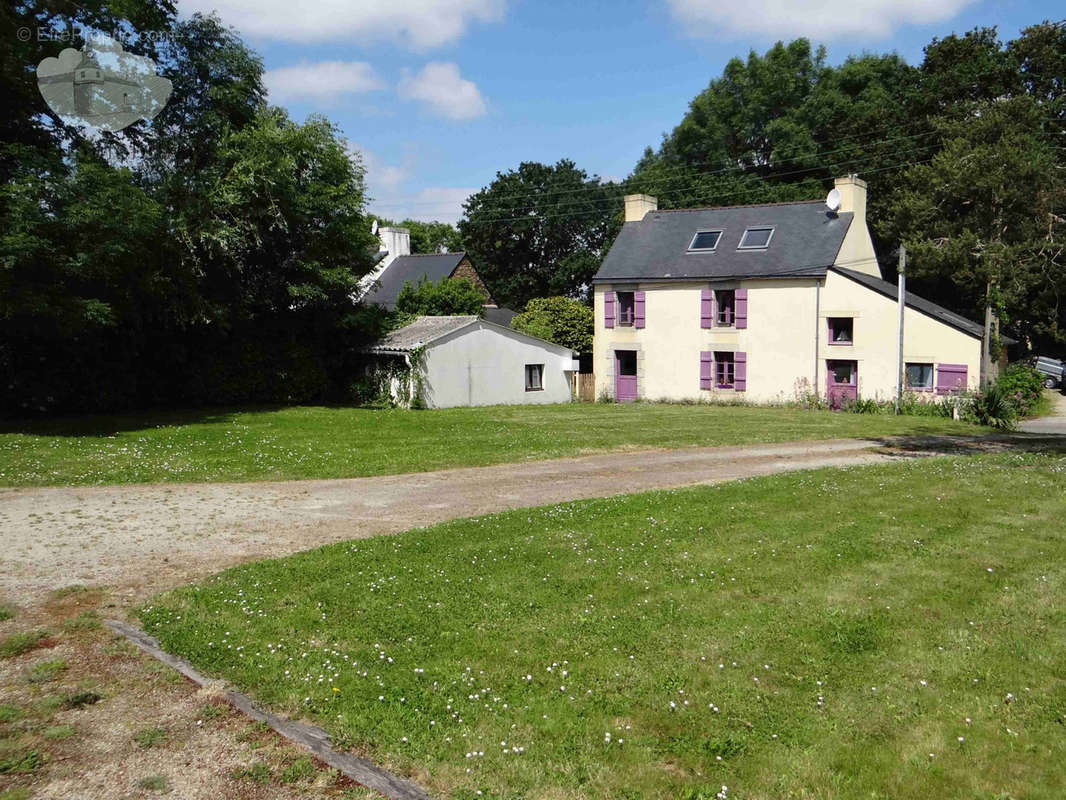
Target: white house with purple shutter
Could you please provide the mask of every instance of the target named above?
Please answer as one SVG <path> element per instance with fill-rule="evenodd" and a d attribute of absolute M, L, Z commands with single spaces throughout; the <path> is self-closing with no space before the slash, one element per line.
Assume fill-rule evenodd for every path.
<path fill-rule="evenodd" d="M 594 364 L 597 394 L 621 401 L 746 398 L 760 403 L 787 399 L 814 390 L 836 405 L 858 397 L 892 397 L 896 388 L 897 306 L 895 285 L 883 281 L 866 223 L 866 183 L 853 176 L 836 180 L 842 203 L 838 211 L 830 211 L 822 200 L 779 204 L 658 211 L 656 199 L 642 194 L 626 196 L 626 221 L 593 281 L 595 309 Z M 910 293 L 905 310 L 904 362 L 907 390 L 934 395 L 975 388 L 980 374 L 983 327 Z"/>

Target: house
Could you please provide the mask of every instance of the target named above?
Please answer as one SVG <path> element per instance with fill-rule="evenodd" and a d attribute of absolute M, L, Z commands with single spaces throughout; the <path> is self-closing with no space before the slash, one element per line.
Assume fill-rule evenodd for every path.
<path fill-rule="evenodd" d="M 593 281 L 595 310 L 594 359 L 597 395 L 628 401 L 643 398 L 654 400 L 743 399 L 760 402 L 788 399 L 813 390 L 836 406 L 854 398 L 889 398 L 895 395 L 898 333 L 897 286 L 883 281 L 866 222 L 866 183 L 853 175 L 836 181 L 836 211 L 822 201 L 660 211 L 655 198 L 637 194 L 625 197 L 625 223 Z M 906 301 L 904 355 L 907 390 L 935 395 L 976 387 L 980 375 L 983 327 L 910 293 Z"/>
<path fill-rule="evenodd" d="M 424 407 L 441 408 L 467 406 L 563 403 L 571 400 L 572 374 L 576 368 L 575 353 L 570 349 L 518 332 L 476 316 L 422 316 L 412 323 L 391 333 L 367 349 L 372 359 L 371 370 L 396 403 L 409 406 L 417 399 Z"/>
<path fill-rule="evenodd" d="M 466 278 L 479 290 L 485 299 L 482 317 L 506 327 L 517 312 L 504 308 L 499 308 L 465 252 L 428 254 L 410 254 L 410 231 L 404 228 L 382 227 L 377 231 L 381 242 L 380 259 L 375 269 L 361 281 L 361 300 L 366 303 L 380 305 L 392 312 L 400 292 L 406 283 L 416 286 L 423 280 L 436 283 L 446 278 Z"/>

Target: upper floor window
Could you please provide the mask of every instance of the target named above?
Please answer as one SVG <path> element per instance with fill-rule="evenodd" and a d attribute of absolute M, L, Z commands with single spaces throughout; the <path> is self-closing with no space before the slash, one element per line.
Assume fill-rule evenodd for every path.
<path fill-rule="evenodd" d="M 690 251 L 711 251 L 715 250 L 720 239 L 722 231 L 701 231 L 696 233 L 691 242 L 689 248 Z"/>
<path fill-rule="evenodd" d="M 741 239 L 738 249 L 764 249 L 768 247 L 774 231 L 774 227 L 752 227 L 746 229 Z"/>
<path fill-rule="evenodd" d="M 717 310 L 717 325 L 729 327 L 733 326 L 735 321 L 736 295 L 735 290 L 715 290 L 714 294 Z"/>
<path fill-rule="evenodd" d="M 618 307 L 618 324 L 621 326 L 633 326 L 635 318 L 635 292 L 616 292 Z"/>
<path fill-rule="evenodd" d="M 847 317 L 828 317 L 829 339 L 830 345 L 849 345 L 853 344 L 853 318 Z"/>

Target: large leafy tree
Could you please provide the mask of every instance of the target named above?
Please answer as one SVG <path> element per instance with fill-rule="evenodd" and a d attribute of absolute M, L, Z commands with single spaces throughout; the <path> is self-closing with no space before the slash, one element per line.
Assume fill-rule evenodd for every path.
<path fill-rule="evenodd" d="M 411 245 L 411 252 L 415 254 L 431 254 L 445 252 L 458 252 L 463 250 L 462 237 L 456 227 L 448 223 L 437 221 L 429 222 L 411 219 L 406 219 L 401 222 L 397 222 L 383 217 L 376 217 L 381 226 L 400 227 L 410 231 Z"/>
<path fill-rule="evenodd" d="M 562 160 L 553 166 L 529 161 L 505 173 L 498 173 L 493 183 L 468 198 L 459 227 L 466 248 L 495 298 L 506 306 L 523 307 L 531 298 L 556 294 L 578 297 L 586 295 L 591 281 L 617 229 L 621 194 L 619 187 L 592 176 L 568 160 Z"/>
<path fill-rule="evenodd" d="M 511 322 L 511 328 L 555 343 L 582 353 L 591 353 L 594 329 L 594 317 L 592 308 L 585 303 L 571 298 L 557 296 L 544 298 L 535 298 L 529 301 L 524 311 L 513 318 Z"/>

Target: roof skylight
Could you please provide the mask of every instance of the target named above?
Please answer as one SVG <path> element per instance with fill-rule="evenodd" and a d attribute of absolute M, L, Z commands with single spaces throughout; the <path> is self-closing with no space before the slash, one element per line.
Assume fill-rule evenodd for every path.
<path fill-rule="evenodd" d="M 767 249 L 774 231 L 774 227 L 752 227 L 746 229 L 741 239 L 738 249 Z"/>
<path fill-rule="evenodd" d="M 712 231 L 700 231 L 695 234 L 688 248 L 691 251 L 711 251 L 715 250 L 722 234 L 721 230 L 714 230 Z"/>

